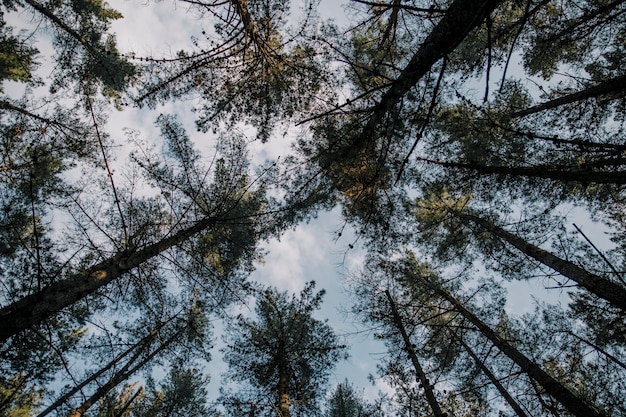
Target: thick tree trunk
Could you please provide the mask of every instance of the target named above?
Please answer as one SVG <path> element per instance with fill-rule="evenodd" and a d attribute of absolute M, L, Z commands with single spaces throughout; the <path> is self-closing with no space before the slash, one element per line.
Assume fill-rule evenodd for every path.
<path fill-rule="evenodd" d="M 369 142 L 378 125 L 387 113 L 392 110 L 404 95 L 426 74 L 430 71 L 434 64 L 454 50 L 467 36 L 474 28 L 478 27 L 489 14 L 500 4 L 503 0 L 455 0 L 448 8 L 447 12 L 431 32 L 399 76 L 383 96 L 378 104 L 373 108 L 372 113 L 366 125 L 353 143 L 362 149 Z"/>
<path fill-rule="evenodd" d="M 258 51 L 268 65 L 272 63 L 277 55 L 274 51 L 272 51 L 265 39 L 262 38 L 257 25 L 250 13 L 248 9 L 248 0 L 229 0 L 241 21 L 246 35 L 256 47 Z"/>
<path fill-rule="evenodd" d="M 607 301 L 623 311 L 626 311 L 626 288 L 598 275 L 591 273 L 569 261 L 560 258 L 547 251 L 536 246 L 496 225 L 491 222 L 471 214 L 460 212 L 452 209 L 450 212 L 461 219 L 472 222 L 515 247 L 526 255 L 536 260 L 575 282 L 593 294 Z"/>
<path fill-rule="evenodd" d="M 410 340 L 397 309 L 396 305 L 389 291 L 386 289 L 385 294 L 389 302 L 391 308 L 394 324 L 402 336 L 406 350 L 410 358 L 413 365 L 419 381 L 423 388 L 428 403 L 436 417 L 442 417 L 444 415 L 433 391 L 434 386 L 430 384 L 430 382 L 426 376 L 421 365 Z"/>
<path fill-rule="evenodd" d="M 194 235 L 217 223 L 218 219 L 214 217 L 207 217 L 194 225 L 158 242 L 131 253 L 122 252 L 86 270 L 74 274 L 63 280 L 49 286 L 36 293 L 27 296 L 7 306 L 0 309 L 0 343 L 14 335 L 39 323 L 94 292 L 168 249 L 183 242 Z"/>
<path fill-rule="evenodd" d="M 626 88 L 626 74 L 619 77 L 604 81 L 592 87 L 573 93 L 530 107 L 526 109 L 514 112 L 511 115 L 512 118 L 517 118 L 522 117 L 576 102 L 609 94 L 625 92 Z"/>
<path fill-rule="evenodd" d="M 626 184 L 626 171 L 595 171 L 568 166 L 546 166 L 524 167 L 496 166 L 492 166 L 476 163 L 448 162 L 421 158 L 420 160 L 430 163 L 449 168 L 455 168 L 475 171 L 484 174 L 490 174 L 529 177 L 541 178 L 567 182 L 572 181 L 584 183 L 615 184 Z M 592 165 L 613 166 L 626 166 L 626 160 L 623 159 L 607 160 Z M 590 164 L 589 168 L 593 168 Z"/>
<path fill-rule="evenodd" d="M 458 338 L 461 344 L 472 359 L 494 386 L 500 394 L 514 411 L 518 417 L 528 417 L 514 398 L 509 393 L 506 389 L 490 370 L 471 348 L 462 338 Z"/>
<path fill-rule="evenodd" d="M 602 413 L 591 406 L 573 393 L 562 384 L 546 372 L 537 364 L 531 360 L 506 340 L 498 335 L 494 330 L 466 308 L 462 303 L 434 282 L 431 282 L 412 274 L 411 276 L 421 281 L 420 284 L 425 285 L 432 289 L 437 294 L 452 305 L 462 316 L 476 327 L 482 335 L 492 342 L 495 346 L 515 363 L 530 377 L 542 386 L 546 392 L 558 401 L 574 415 L 578 417 L 605 417 Z"/>
<path fill-rule="evenodd" d="M 289 379 L 287 375 L 286 376 L 287 370 L 283 369 L 279 377 L 278 390 L 278 417 L 290 417 L 290 410 L 289 387 Z"/>

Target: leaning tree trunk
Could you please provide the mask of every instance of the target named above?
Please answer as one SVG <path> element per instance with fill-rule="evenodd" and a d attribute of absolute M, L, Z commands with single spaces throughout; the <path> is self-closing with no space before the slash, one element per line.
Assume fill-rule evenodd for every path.
<path fill-rule="evenodd" d="M 444 415 L 433 391 L 434 386 L 431 385 L 421 365 L 410 340 L 397 309 L 396 305 L 389 291 L 385 289 L 385 294 L 389 302 L 392 313 L 394 324 L 402 336 L 406 351 L 407 351 L 413 365 L 419 381 L 423 388 L 428 403 L 436 417 L 442 417 Z"/>
<path fill-rule="evenodd" d="M 176 332 L 166 340 L 162 342 L 159 346 L 133 366 L 133 362 L 138 358 L 135 357 L 128 362 L 105 383 L 98 388 L 95 392 L 78 407 L 74 409 L 70 412 L 69 417 L 81 417 L 97 402 L 109 393 L 113 389 L 122 382 L 125 381 L 132 375 L 144 366 L 160 353 L 174 342 L 180 338 L 181 331 Z M 140 351 L 136 356 L 144 352 Z"/>
<path fill-rule="evenodd" d="M 369 120 L 356 139 L 353 144 L 360 148 L 364 147 L 369 141 L 373 133 L 388 112 L 392 110 L 405 94 L 426 74 L 430 71 L 434 64 L 454 50 L 466 37 L 472 30 L 479 26 L 488 15 L 500 4 L 503 0 L 455 0 L 448 8 L 445 16 L 441 19 L 421 45 L 410 61 L 373 109 Z"/>
<path fill-rule="evenodd" d="M 568 94 L 546 102 L 521 110 L 512 113 L 510 117 L 515 118 L 522 117 L 568 104 L 574 103 L 580 101 L 610 94 L 624 92 L 626 89 L 626 74 L 615 78 L 603 81 L 596 85 L 574 93 Z"/>
<path fill-rule="evenodd" d="M 276 57 L 278 56 L 277 52 L 272 50 L 268 43 L 261 35 L 257 25 L 250 13 L 248 7 L 248 0 L 229 0 L 241 21 L 246 35 L 256 47 L 258 51 L 265 61 L 267 65 L 271 65 Z"/>
<path fill-rule="evenodd" d="M 157 335 L 162 326 L 160 325 L 140 340 L 125 351 L 120 354 L 99 370 L 78 384 L 69 391 L 59 398 L 47 408 L 37 415 L 37 417 L 45 417 L 63 404 L 69 399 L 91 383 L 95 381 L 106 372 L 112 369 L 127 356 L 134 352 L 134 353 L 122 369 L 128 369 L 132 363 L 139 359 L 140 356 Z"/>
<path fill-rule="evenodd" d="M 485 364 L 462 338 L 458 338 L 461 344 L 472 359 L 494 386 L 507 403 L 514 411 L 518 417 L 528 417 L 521 407 L 510 394 L 502 384 Z"/>
<path fill-rule="evenodd" d="M 591 293 L 607 301 L 616 307 L 626 312 L 626 288 L 605 278 L 587 271 L 571 262 L 558 257 L 553 254 L 530 243 L 487 220 L 471 214 L 465 213 L 455 210 L 449 212 L 461 219 L 472 222 L 515 247 L 526 255 L 549 267 L 564 276 L 577 283 Z"/>
<path fill-rule="evenodd" d="M 0 309 L 0 342 L 3 342 L 12 336 L 39 323 L 65 308 L 73 304 L 119 278 L 127 272 L 139 266 L 170 248 L 185 241 L 194 235 L 205 230 L 219 221 L 218 217 L 207 217 L 190 227 L 143 248 L 130 253 L 122 252 L 81 272 L 76 273 L 61 281 L 54 283 L 38 292 L 27 296 L 7 306 Z"/>
<path fill-rule="evenodd" d="M 577 339 L 581 342 L 593 348 L 597 352 L 602 355 L 607 357 L 608 359 L 612 361 L 625 370 L 626 370 L 626 363 L 604 349 L 597 344 L 589 340 L 578 335 L 571 331 L 566 331 L 569 335 Z"/>
<path fill-rule="evenodd" d="M 415 274 L 410 274 L 410 277 L 420 281 L 419 284 L 424 285 L 431 289 L 443 299 L 450 303 L 462 316 L 476 327 L 484 337 L 491 341 L 494 345 L 510 359 L 521 368 L 521 370 L 543 387 L 546 393 L 550 395 L 558 401 L 575 416 L 580 417 L 604 417 L 606 416 L 573 393 L 561 383 L 542 369 L 539 365 L 527 357 L 515 347 L 505 339 L 499 336 L 493 329 L 465 307 L 462 303 L 436 283 L 429 281 Z"/>

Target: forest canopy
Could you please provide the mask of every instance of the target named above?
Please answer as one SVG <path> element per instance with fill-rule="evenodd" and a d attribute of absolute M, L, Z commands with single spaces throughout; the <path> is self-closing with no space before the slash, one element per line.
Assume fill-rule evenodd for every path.
<path fill-rule="evenodd" d="M 0 13 L 0 416 L 333 416 L 626 416 L 626 3 L 622 0 L 351 0 L 344 2 L 345 17 L 326 19 L 327 0 L 171 0 L 165 14 L 163 3 L 141 3 L 141 14 L 158 18 L 159 25 L 130 22 L 119 10 L 129 5 L 117 0 L 3 0 Z M 256 281 L 254 272 L 269 259 L 266 245 L 326 213 L 335 215 L 334 229 L 320 245 L 326 247 L 349 234 L 343 253 L 359 251 L 361 260 L 335 279 L 345 295 L 341 307 L 367 343 L 377 341 L 376 370 L 370 377 L 380 396 L 364 396 L 349 374 L 328 377 L 347 356 L 351 339 L 320 316 L 325 290 L 303 282 L 299 295 L 282 291 L 271 279 Z M 526 311 L 512 309 L 519 282 L 537 284 Z M 307 276 L 321 275 L 332 262 L 324 259 Z M 143 32 L 129 41 L 124 32 L 134 25 Z M 222 390 L 209 389 L 210 378 L 221 380 Z"/>

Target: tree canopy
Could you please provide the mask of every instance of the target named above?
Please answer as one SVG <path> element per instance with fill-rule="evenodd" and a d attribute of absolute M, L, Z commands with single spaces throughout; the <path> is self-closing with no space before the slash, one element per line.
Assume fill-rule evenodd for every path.
<path fill-rule="evenodd" d="M 292 415 L 319 415 L 318 401 L 323 394 L 322 389 L 334 364 L 342 357 L 346 346 L 340 344 L 328 323 L 312 318 L 313 311 L 320 309 L 324 290 L 314 293 L 315 282 L 309 282 L 298 296 L 291 297 L 272 288 L 265 290 L 258 295 L 255 311 L 256 321 L 239 316 L 226 335 L 225 360 L 229 367 L 228 376 L 230 380 L 249 384 L 252 389 L 248 392 L 239 384 L 237 393 L 228 396 L 228 401 L 233 405 L 249 404 L 253 414 L 255 409 L 264 414 L 269 410 L 285 417 Z M 234 415 L 243 413 L 240 409 Z"/>
<path fill-rule="evenodd" d="M 328 1 L 189 0 L 141 5 L 143 16 L 158 16 L 160 27 L 119 12 L 129 4 L 96 0 L 3 0 L 0 11 L 0 414 L 11 416 L 287 415 L 576 416 L 626 416 L 626 80 L 626 2 L 619 0 L 345 0 L 343 16 L 327 19 Z M 382 342 L 372 380 L 381 393 L 377 400 L 361 399 L 349 375 L 328 376 L 347 351 L 342 334 L 321 318 L 323 293 L 295 273 L 290 284 L 300 295 L 285 292 L 266 274 L 254 273 L 265 262 L 267 246 L 327 211 L 335 215 L 334 231 L 316 245 L 325 249 L 344 234 L 352 236 L 340 251 L 359 254 L 343 278 L 338 273 L 334 290 L 343 289 L 342 308 L 368 342 Z M 537 288 L 522 311 L 514 308 L 522 282 Z M 222 369 L 225 387 L 219 395 L 207 387 Z M 179 29 L 187 43 L 170 47 L 176 35 Z M 306 275 L 322 274 L 325 258 Z M 289 268 L 289 259 L 282 259 L 273 271 Z M 126 37 L 135 24 L 143 33 Z"/>

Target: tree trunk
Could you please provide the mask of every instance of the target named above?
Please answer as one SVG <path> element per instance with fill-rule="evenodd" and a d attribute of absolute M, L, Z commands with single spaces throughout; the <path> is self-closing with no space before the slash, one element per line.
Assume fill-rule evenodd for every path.
<path fill-rule="evenodd" d="M 67 125 L 59 121 L 48 118 L 32 112 L 25 108 L 19 107 L 5 100 L 0 100 L 0 109 L 5 110 L 12 112 L 21 114 L 28 117 L 39 121 L 47 125 L 51 125 L 57 127 L 63 131 L 68 130 L 76 134 L 81 134 L 81 131 L 72 126 Z"/>
<path fill-rule="evenodd" d="M 106 372 L 112 369 L 124 358 L 134 352 L 136 353 L 129 359 L 127 363 L 122 369 L 128 368 L 133 362 L 137 360 L 143 351 L 154 339 L 158 334 L 158 333 L 166 323 L 162 323 L 153 330 L 147 335 L 125 351 L 120 354 L 115 358 L 99 370 L 84 380 L 62 396 L 47 408 L 37 415 L 37 417 L 44 417 L 56 409 L 89 384 L 95 381 Z"/>
<path fill-rule="evenodd" d="M 591 273 L 569 261 L 560 258 L 547 251 L 536 246 L 486 220 L 471 214 L 461 212 L 454 210 L 449 211 L 459 218 L 473 223 L 481 227 L 515 247 L 526 255 L 536 260 L 575 282 L 593 294 L 607 301 L 623 311 L 626 311 L 626 288 L 598 275 Z"/>
<path fill-rule="evenodd" d="M 518 417 L 528 417 L 517 402 L 509 393 L 506 389 L 495 376 L 491 371 L 477 355 L 473 351 L 465 342 L 462 338 L 458 338 L 460 342 L 466 351 L 485 375 L 486 376 L 509 405 L 515 412 Z"/>
<path fill-rule="evenodd" d="M 7 306 L 0 309 L 0 342 L 3 342 L 12 336 L 39 323 L 94 292 L 113 281 L 119 278 L 125 273 L 137 267 L 168 249 L 183 242 L 194 235 L 217 223 L 218 217 L 207 217 L 190 227 L 136 251 L 130 253 L 122 252 L 88 269 L 74 274 L 63 280 L 49 286 L 36 293 L 27 296 Z"/>
<path fill-rule="evenodd" d="M 626 88 L 626 75 L 622 75 L 622 76 L 604 81 L 592 87 L 573 93 L 530 107 L 526 109 L 514 112 L 511 115 L 512 118 L 518 118 L 533 114 L 546 110 L 555 108 L 564 105 L 604 95 L 623 92 Z"/>
<path fill-rule="evenodd" d="M 626 184 L 626 171 L 597 171 L 587 170 L 584 165 L 582 168 L 569 166 L 534 166 L 527 167 L 493 166 L 485 165 L 475 162 L 448 162 L 421 158 L 419 160 L 449 168 L 455 168 L 475 171 L 485 174 L 494 174 L 540 178 L 549 179 L 557 181 L 574 181 L 584 183 L 615 184 Z M 604 161 L 589 164 L 590 170 L 593 165 L 598 166 L 626 166 L 626 160 L 622 159 L 608 159 Z"/>
<path fill-rule="evenodd" d="M 605 356 L 609 359 L 614 362 L 625 370 L 626 370 L 626 363 L 621 360 L 614 355 L 608 352 L 604 349 L 595 343 L 580 336 L 571 331 L 567 331 L 565 332 L 574 337 L 580 341 L 595 349 L 599 353 Z"/>
<path fill-rule="evenodd" d="M 133 395 L 124 405 L 115 415 L 114 417 L 122 417 L 130 415 L 125 413 L 130 407 L 133 402 L 138 398 L 144 394 L 144 390 L 142 385 L 139 388 Z"/>
<path fill-rule="evenodd" d="M 289 388 L 289 379 L 286 374 L 287 370 L 283 369 L 279 377 L 278 390 L 278 417 L 290 417 L 290 411 Z"/>
<path fill-rule="evenodd" d="M 69 417 L 82 417 L 87 410 L 119 384 L 127 379 L 150 361 L 166 348 L 180 337 L 180 331 L 175 333 L 170 337 L 159 345 L 156 349 L 132 367 L 131 366 L 134 361 L 141 352 L 141 351 L 127 363 L 104 384 L 98 388 L 94 394 L 82 403 L 79 407 L 74 409 L 70 412 Z"/>
<path fill-rule="evenodd" d="M 98 57 L 101 55 L 100 51 L 96 50 L 81 34 L 72 28 L 57 16 L 50 10 L 43 5 L 34 0 L 25 0 L 25 2 L 38 12 L 44 16 L 60 29 L 62 31 L 66 33 L 82 45 L 92 57 L 98 59 L 99 64 L 106 68 L 106 64 Z"/>
<path fill-rule="evenodd" d="M 455 0 L 448 8 L 447 12 L 425 40 L 396 80 L 392 84 L 376 106 L 372 109 L 372 113 L 366 125 L 352 144 L 362 149 L 369 142 L 378 125 L 387 113 L 392 110 L 400 100 L 432 67 L 438 61 L 451 52 L 465 39 L 469 32 L 480 25 L 484 20 L 503 0 Z"/>
<path fill-rule="evenodd" d="M 272 64 L 275 56 L 277 56 L 276 52 L 272 51 L 265 39 L 262 38 L 255 22 L 248 9 L 248 0 L 230 0 L 230 2 L 233 6 L 242 23 L 246 35 L 256 47 L 258 51 L 268 65 Z"/>
<path fill-rule="evenodd" d="M 537 364 L 528 358 L 521 352 L 506 340 L 498 335 L 495 331 L 471 312 L 458 300 L 437 284 L 411 273 L 411 277 L 419 280 L 452 305 L 461 315 L 475 326 L 481 333 L 485 337 L 492 342 L 495 346 L 515 363 L 530 377 L 542 386 L 546 392 L 558 401 L 574 415 L 578 417 L 605 417 L 603 414 L 574 394 L 562 384 L 547 373 Z"/>
<path fill-rule="evenodd" d="M 385 289 L 385 294 L 389 302 L 393 317 L 394 324 L 402 336 L 406 350 L 411 360 L 418 378 L 418 380 L 422 385 L 428 403 L 436 417 L 442 417 L 444 415 L 433 391 L 434 386 L 431 385 L 425 374 L 406 331 L 403 324 L 394 301 L 389 291 Z"/>

